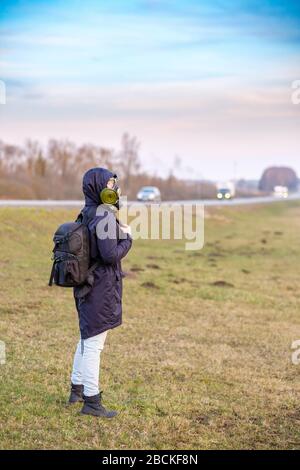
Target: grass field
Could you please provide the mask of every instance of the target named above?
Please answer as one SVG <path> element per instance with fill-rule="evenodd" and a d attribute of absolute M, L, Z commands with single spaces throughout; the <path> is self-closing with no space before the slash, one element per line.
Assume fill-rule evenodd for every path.
<path fill-rule="evenodd" d="M 7 357 L 6 364 L 0 366 L 1 388 L 0 415 L 0 445 L 2 449 L 52 449 L 56 448 L 71 449 L 291 449 L 300 448 L 299 367 L 291 363 L 291 342 L 300 338 L 299 265 L 300 202 L 280 202 L 263 206 L 213 208 L 206 212 L 205 248 L 198 252 L 185 252 L 183 242 L 137 241 L 122 267 L 128 274 L 124 282 L 124 303 L 123 326 L 109 332 L 102 357 L 101 378 L 104 404 L 119 411 L 118 417 L 109 421 L 79 415 L 80 405 L 71 408 L 65 406 L 69 390 L 69 377 L 74 349 L 78 338 L 78 328 L 71 290 L 47 286 L 51 263 L 52 233 L 59 224 L 75 216 L 75 212 L 67 210 L 0 209 L 1 262 L 0 339 L 6 342 Z"/>

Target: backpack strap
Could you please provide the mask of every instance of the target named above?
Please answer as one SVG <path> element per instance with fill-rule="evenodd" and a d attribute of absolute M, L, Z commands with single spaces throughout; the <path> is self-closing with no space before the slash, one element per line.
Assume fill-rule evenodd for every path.
<path fill-rule="evenodd" d="M 75 292 L 74 293 L 74 294 L 77 299 L 81 299 L 87 295 L 90 291 L 93 286 L 94 282 L 94 278 L 93 273 L 97 267 L 101 265 L 100 261 L 96 261 L 88 270 L 87 272 L 86 283 Z"/>
<path fill-rule="evenodd" d="M 48 285 L 51 286 L 52 286 L 54 277 L 55 267 L 55 263 L 56 265 L 55 259 L 52 266 L 52 267 L 50 276 Z"/>
<path fill-rule="evenodd" d="M 74 293 L 75 297 L 76 298 L 82 301 L 85 296 L 89 293 L 94 283 L 94 278 L 93 273 L 97 267 L 101 264 L 99 260 L 95 262 L 94 262 L 90 268 L 88 269 L 85 284 L 81 287 L 76 289 Z M 87 221 L 84 222 L 84 219 L 83 208 L 78 215 L 75 222 L 84 223 L 86 224 Z"/>
<path fill-rule="evenodd" d="M 75 222 L 79 222 L 82 223 L 83 221 L 83 211 L 79 211 L 81 212 L 78 214 L 76 219 Z"/>

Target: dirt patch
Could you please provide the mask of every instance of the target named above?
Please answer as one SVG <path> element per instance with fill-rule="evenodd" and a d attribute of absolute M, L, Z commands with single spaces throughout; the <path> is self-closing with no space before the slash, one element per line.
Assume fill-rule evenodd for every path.
<path fill-rule="evenodd" d="M 159 265 L 155 264 L 147 264 L 147 266 L 146 264 L 147 268 L 151 269 L 155 269 L 157 270 L 161 269 Z"/>
<path fill-rule="evenodd" d="M 294 411 L 291 412 L 286 415 L 289 419 L 296 420 L 294 421 L 300 422 L 300 411 L 298 410 L 294 412 Z"/>
<path fill-rule="evenodd" d="M 197 251 L 190 253 L 189 256 L 196 257 L 202 257 L 203 255 L 203 254 Z"/>
<path fill-rule="evenodd" d="M 246 269 L 242 269 L 241 272 L 243 272 L 245 274 L 249 274 L 252 272 Z"/>
<path fill-rule="evenodd" d="M 207 413 L 208 414 L 204 414 L 196 415 L 193 419 L 196 423 L 204 425 L 210 425 L 212 421 L 220 415 L 220 413 L 216 410 L 212 410 Z"/>
<path fill-rule="evenodd" d="M 190 282 L 185 278 L 181 278 L 179 279 L 177 278 L 171 281 L 175 284 L 180 284 L 186 282 Z"/>
<path fill-rule="evenodd" d="M 145 282 L 140 285 L 143 287 L 153 289 L 159 290 L 160 289 L 157 285 L 150 281 L 151 282 Z"/>
<path fill-rule="evenodd" d="M 130 268 L 130 271 L 133 272 L 140 272 L 145 271 L 145 269 L 137 266 L 132 266 L 134 267 Z"/>
<path fill-rule="evenodd" d="M 200 424 L 207 425 L 209 425 L 211 420 L 211 417 L 207 415 L 198 415 L 195 419 L 196 422 Z"/>
<path fill-rule="evenodd" d="M 227 283 L 229 282 L 223 280 L 220 280 L 216 281 L 212 283 L 211 284 L 211 285 L 219 287 L 233 287 L 235 286 L 231 283 Z"/>

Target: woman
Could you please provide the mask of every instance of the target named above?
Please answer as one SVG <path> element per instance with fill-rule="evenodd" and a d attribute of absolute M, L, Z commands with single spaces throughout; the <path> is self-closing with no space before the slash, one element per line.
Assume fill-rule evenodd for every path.
<path fill-rule="evenodd" d="M 114 417 L 117 413 L 105 409 L 101 402 L 101 393 L 99 387 L 100 354 L 103 349 L 108 330 L 121 325 L 122 321 L 122 280 L 121 259 L 126 256 L 132 245 L 132 240 L 129 226 L 120 223 L 116 218 L 116 212 L 118 208 L 118 200 L 120 191 L 117 185 L 117 177 L 107 169 L 95 168 L 88 171 L 83 178 L 83 191 L 85 198 L 85 205 L 82 213 L 84 222 L 88 227 L 90 235 L 91 265 L 98 260 L 99 264 L 93 273 L 94 279 L 90 292 L 82 299 L 76 299 L 76 287 L 74 291 L 75 301 L 79 319 L 80 337 L 75 354 L 71 379 L 71 392 L 69 400 L 70 405 L 79 401 L 85 401 L 81 413 L 96 416 L 110 418 Z M 113 204 L 105 203 L 107 192 L 112 198 Z M 107 187 L 111 191 L 106 191 Z"/>

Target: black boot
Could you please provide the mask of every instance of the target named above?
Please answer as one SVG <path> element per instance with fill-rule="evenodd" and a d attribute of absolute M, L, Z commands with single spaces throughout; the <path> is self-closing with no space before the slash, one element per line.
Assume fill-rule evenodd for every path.
<path fill-rule="evenodd" d="M 68 404 L 71 404 L 69 405 L 79 402 L 83 402 L 83 385 L 78 385 L 71 383 L 71 390 L 69 399 Z"/>
<path fill-rule="evenodd" d="M 83 407 L 81 411 L 81 414 L 91 415 L 94 416 L 108 418 L 112 418 L 117 415 L 117 411 L 112 411 L 106 410 L 104 406 L 101 403 L 101 399 L 102 391 L 98 394 L 90 397 L 83 395 L 84 403 Z"/>

